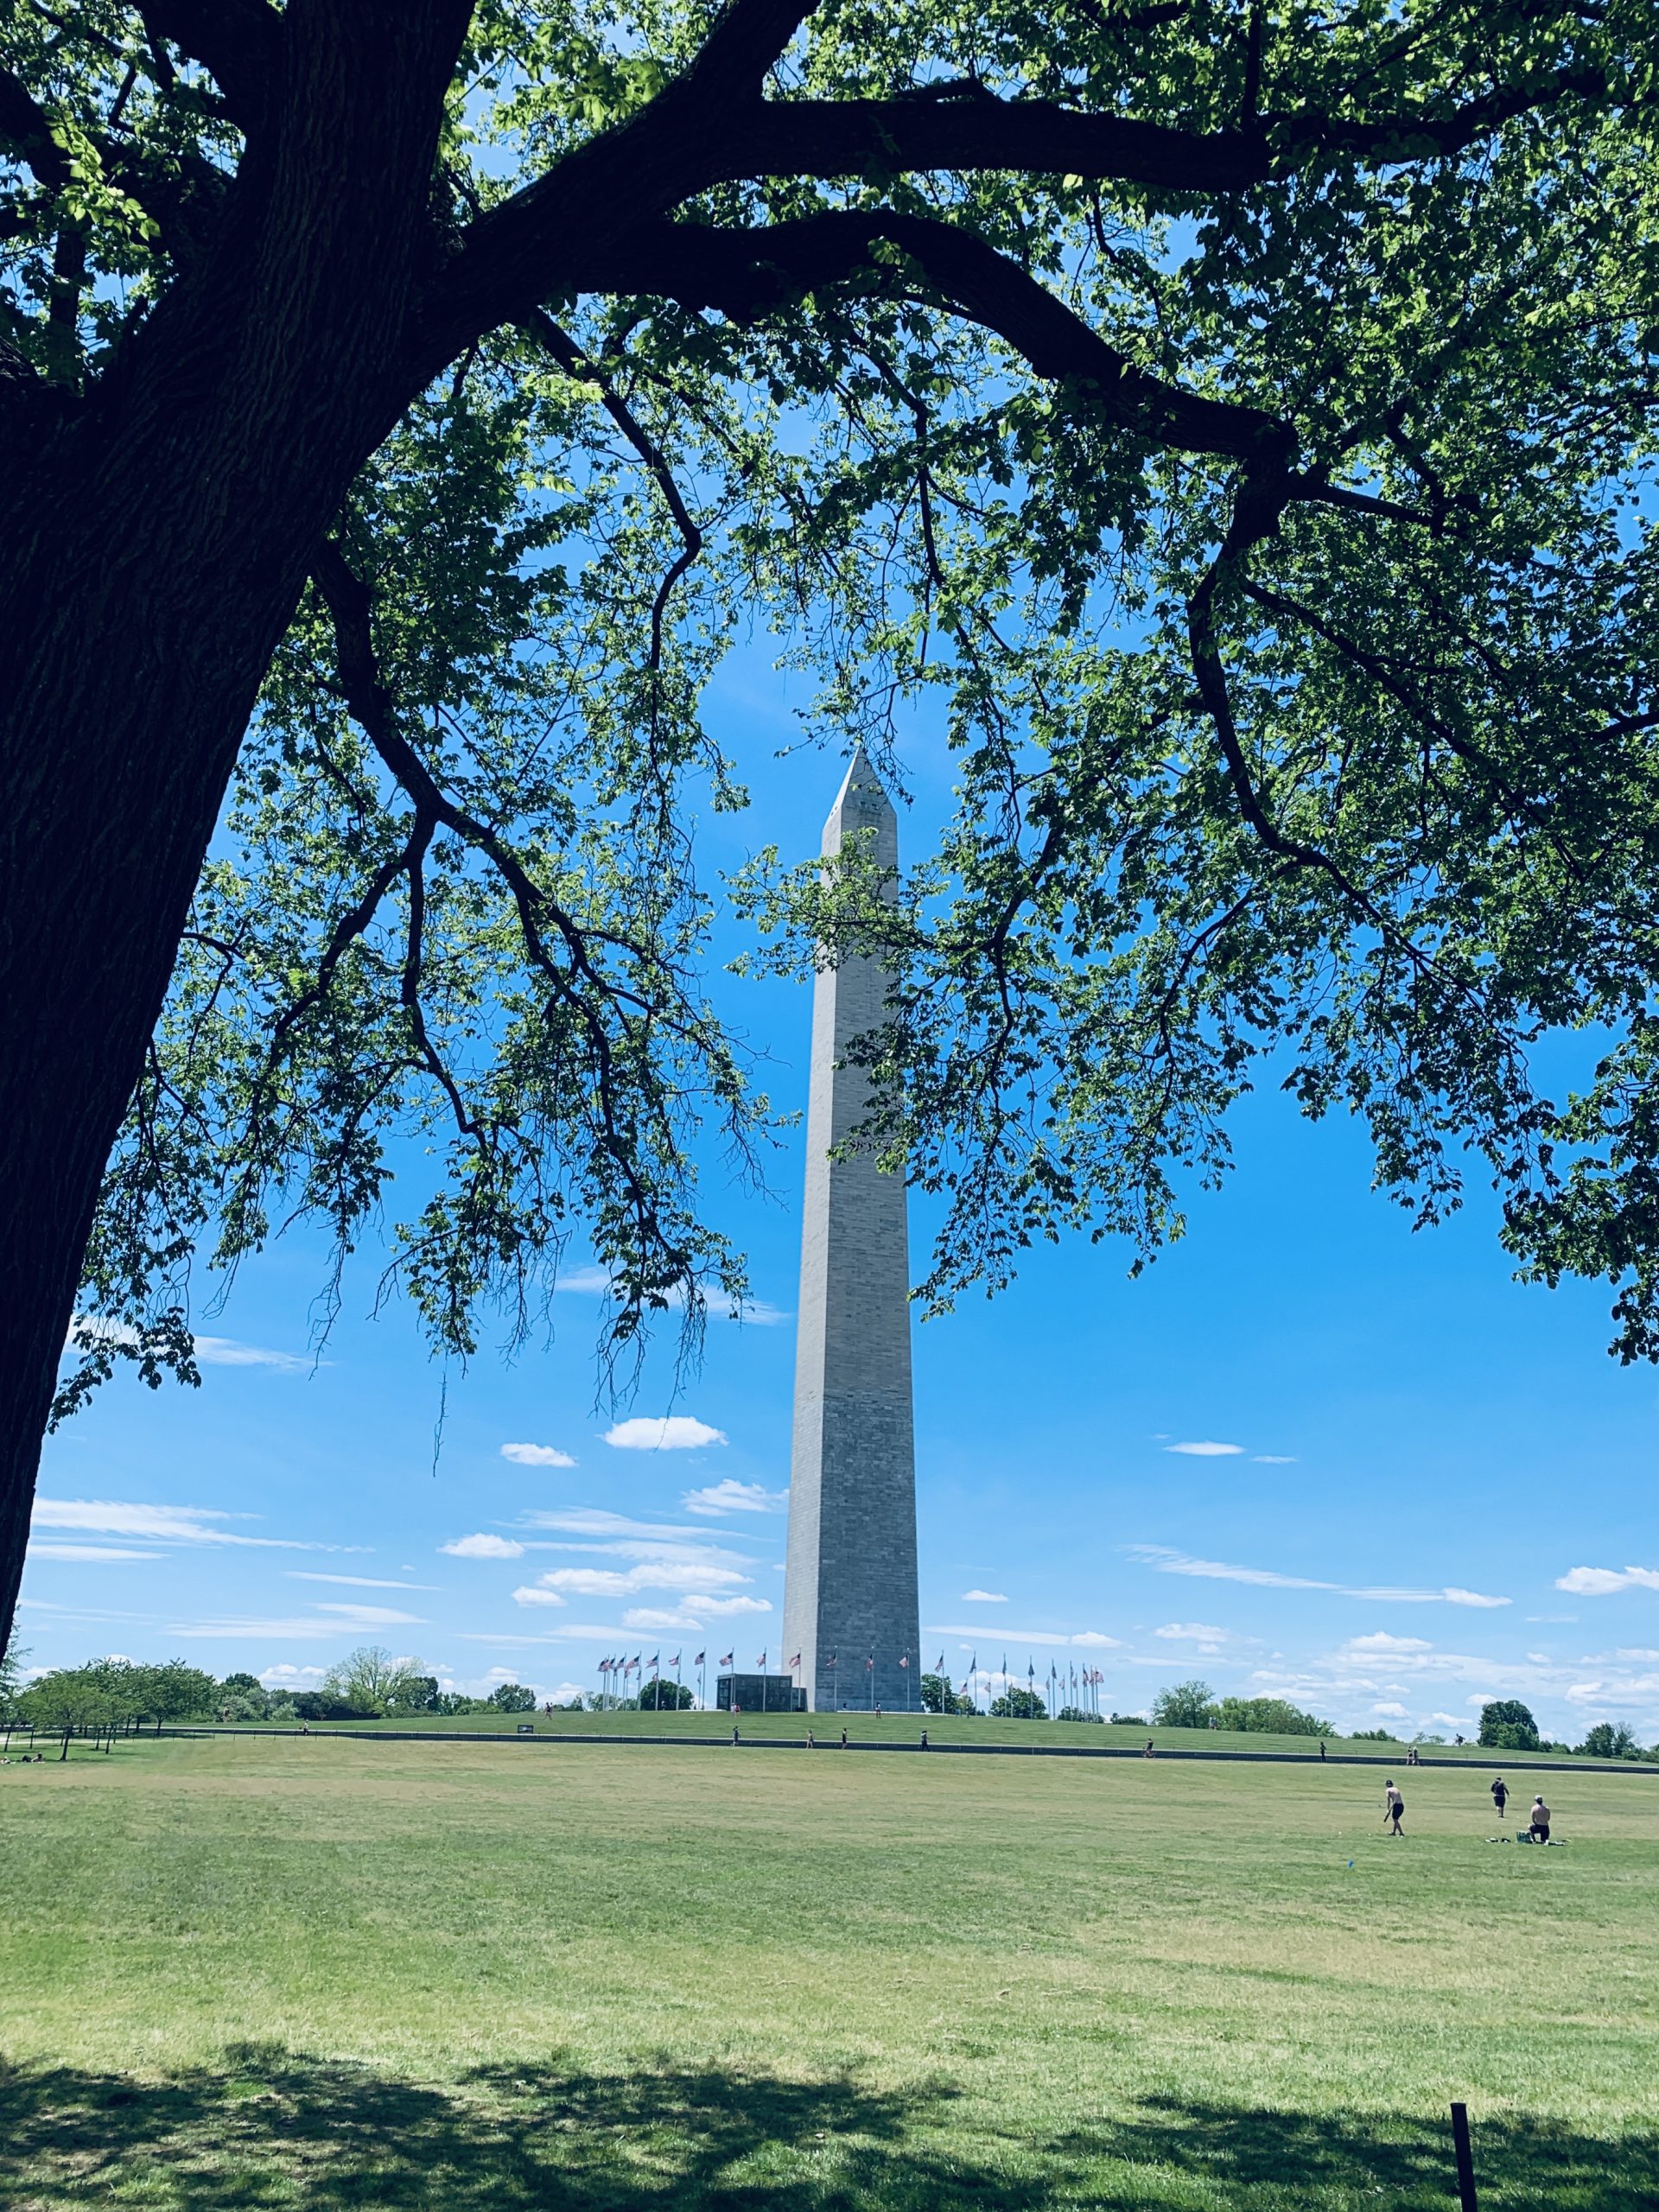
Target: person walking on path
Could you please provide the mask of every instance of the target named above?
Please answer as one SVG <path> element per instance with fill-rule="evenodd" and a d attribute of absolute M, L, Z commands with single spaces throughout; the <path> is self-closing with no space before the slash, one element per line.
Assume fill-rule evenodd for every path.
<path fill-rule="evenodd" d="M 841 1732 L 841 1748 L 845 1749 L 849 1747 L 849 1741 L 847 1727 L 843 1726 Z"/>
<path fill-rule="evenodd" d="M 1150 1736 L 1147 1740 L 1143 1756 L 1147 1758 L 1152 1758 L 1154 1755 L 1154 1740 Z"/>
<path fill-rule="evenodd" d="M 1321 1738 L 1319 1747 L 1319 1756 L 1321 1762 L 1325 1762 L 1326 1758 L 1326 1745 L 1325 1740 Z"/>
<path fill-rule="evenodd" d="M 1530 1832 L 1535 1843 L 1548 1844 L 1550 1838 L 1550 1811 L 1540 1793 L 1535 1796 L 1530 1810 Z"/>
<path fill-rule="evenodd" d="M 1503 1819 L 1507 1804 L 1508 1790 L 1503 1777 L 1499 1775 L 1491 1785 L 1491 1792 L 1497 1815 L 1500 1821 Z"/>
<path fill-rule="evenodd" d="M 1389 1779 L 1385 1785 L 1385 1807 L 1384 1825 L 1394 1836 L 1402 1834 L 1402 1822 L 1404 1808 L 1403 1796 L 1393 1780 Z"/>

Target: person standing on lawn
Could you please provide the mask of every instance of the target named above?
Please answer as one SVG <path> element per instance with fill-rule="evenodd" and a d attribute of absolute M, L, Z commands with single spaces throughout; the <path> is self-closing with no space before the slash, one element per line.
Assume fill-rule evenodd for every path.
<path fill-rule="evenodd" d="M 1403 1796 L 1393 1780 L 1389 1779 L 1385 1785 L 1385 1807 L 1384 1825 L 1394 1836 L 1402 1834 L 1402 1822 L 1404 1808 Z"/>
<path fill-rule="evenodd" d="M 1500 1775 L 1495 1779 L 1491 1786 L 1491 1792 L 1497 1816 L 1501 1821 L 1504 1816 L 1508 1795 L 1507 1785 Z"/>

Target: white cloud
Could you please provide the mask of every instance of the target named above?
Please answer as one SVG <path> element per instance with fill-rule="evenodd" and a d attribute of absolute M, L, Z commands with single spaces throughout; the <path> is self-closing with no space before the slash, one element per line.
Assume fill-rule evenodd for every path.
<path fill-rule="evenodd" d="M 687 1594 L 683 1604 L 703 1618 L 715 1618 L 748 1614 L 770 1612 L 772 1609 L 771 1601 L 747 1595 L 719 1596 L 695 1592 Z"/>
<path fill-rule="evenodd" d="M 246 1547 L 332 1551 L 347 1548 L 244 1535 L 207 1524 L 240 1516 L 212 1509 L 105 1501 L 58 1499 L 37 1497 L 31 1518 L 35 1526 L 165 1541 L 186 1541 Z"/>
<path fill-rule="evenodd" d="M 213 1618 L 196 1622 L 174 1624 L 168 1633 L 184 1637 L 220 1639 L 258 1637 L 294 1639 L 377 1632 L 391 1626 L 421 1624 L 421 1617 L 391 1608 L 353 1604 L 319 1604 L 311 1616 L 269 1618 L 240 1616 Z"/>
<path fill-rule="evenodd" d="M 369 1588 L 429 1592 L 437 1589 L 439 1586 L 417 1585 L 395 1580 L 300 1570 L 284 1570 L 285 1578 L 331 1585 Z"/>
<path fill-rule="evenodd" d="M 1294 1455 L 1287 1455 L 1264 1453 L 1252 1454 L 1253 1464 L 1280 1465 L 1297 1464 Z"/>
<path fill-rule="evenodd" d="M 727 1434 L 690 1416 L 669 1416 L 659 1419 L 636 1417 L 619 1422 L 605 1433 L 602 1440 L 612 1447 L 632 1450 L 680 1450 L 728 1444 Z"/>
<path fill-rule="evenodd" d="M 704 1555 L 690 1547 L 680 1552 L 664 1545 L 658 1554 L 626 1570 L 594 1567 L 562 1567 L 538 1578 L 541 1587 L 589 1596 L 622 1596 L 648 1590 L 685 1592 L 729 1590 L 751 1580 L 736 1568 L 715 1564 L 721 1554 Z"/>
<path fill-rule="evenodd" d="M 1659 1569 L 1630 1567 L 1618 1570 L 1578 1566 L 1557 1579 L 1554 1587 L 1578 1596 L 1605 1596 L 1633 1588 L 1659 1590 Z"/>
<path fill-rule="evenodd" d="M 961 1593 L 962 1601 L 995 1604 L 1005 1604 L 1008 1601 L 1006 1594 L 975 1588 Z"/>
<path fill-rule="evenodd" d="M 568 1600 L 556 1592 L 529 1586 L 524 1586 L 514 1590 L 512 1595 L 515 1601 L 522 1605 L 549 1607 L 563 1607 Z"/>
<path fill-rule="evenodd" d="M 687 1595 L 680 1607 L 671 1611 L 655 1608 L 633 1608 L 624 1612 L 624 1626 L 637 1630 L 676 1628 L 700 1631 L 714 1619 L 744 1615 L 769 1614 L 772 1610 L 770 1601 L 749 1597 L 716 1599 L 693 1594 Z"/>
<path fill-rule="evenodd" d="M 705 1294 L 705 1308 L 709 1316 L 764 1327 L 779 1325 L 792 1318 L 789 1312 L 760 1299 L 737 1300 L 715 1291 Z M 614 1279 L 601 1268 L 591 1266 L 569 1271 L 559 1278 L 556 1287 L 560 1292 L 601 1296 L 613 1290 Z M 671 1309 L 683 1311 L 687 1301 L 683 1286 L 669 1290 L 665 1302 Z"/>
<path fill-rule="evenodd" d="M 327 1669 L 318 1666 L 300 1667 L 283 1662 L 266 1667 L 259 1671 L 257 1679 L 268 1688 L 291 1688 L 300 1684 L 310 1684 L 320 1681 Z"/>
<path fill-rule="evenodd" d="M 1370 1709 L 1373 1713 L 1382 1718 L 1405 1719 L 1408 1714 L 1408 1707 L 1397 1702 L 1382 1702 L 1374 1704 Z"/>
<path fill-rule="evenodd" d="M 261 1366 L 289 1372 L 308 1370 L 313 1363 L 296 1355 L 216 1336 L 197 1336 L 193 1338 L 193 1354 L 200 1364 L 237 1367 Z M 66 1351 L 100 1343 L 135 1346 L 141 1341 L 141 1332 L 131 1324 L 96 1315 L 77 1315 L 73 1321 L 66 1342 Z"/>
<path fill-rule="evenodd" d="M 1422 1653 L 1433 1649 L 1432 1643 L 1421 1639 L 1396 1637 L 1386 1632 L 1378 1631 L 1349 1639 L 1344 1649 L 1354 1653 Z"/>
<path fill-rule="evenodd" d="M 105 1563 L 144 1561 L 164 1558 L 167 1554 L 152 1550 L 143 1551 L 119 1548 L 76 1545 L 48 1542 L 29 1544 L 28 1555 L 30 1560 L 42 1559 L 66 1561 L 79 1561 Z"/>
<path fill-rule="evenodd" d="M 787 1491 L 772 1491 L 759 1484 L 746 1484 L 727 1478 L 718 1483 L 683 1493 L 681 1503 L 683 1510 L 696 1515 L 712 1517 L 737 1513 L 778 1513 L 786 1509 Z"/>
<path fill-rule="evenodd" d="M 1161 1545 L 1135 1544 L 1123 1548 L 1132 1557 L 1161 1573 L 1236 1582 L 1255 1586 L 1319 1591 L 1378 1602 L 1407 1603 L 1446 1603 L 1484 1608 L 1507 1606 L 1512 1600 L 1449 1586 L 1435 1589 L 1390 1586 L 1355 1586 L 1195 1557 Z"/>
<path fill-rule="evenodd" d="M 927 1624 L 923 1634 L 977 1638 L 994 1638 L 999 1646 L 1122 1648 L 1120 1640 L 1093 1631 L 1070 1633 L 1007 1628 L 1001 1623 L 979 1623 L 969 1624 Z"/>
<path fill-rule="evenodd" d="M 526 1548 L 521 1543 L 496 1535 L 482 1532 L 467 1535 L 441 1546 L 439 1549 L 445 1554 L 463 1558 L 503 1560 L 522 1557 Z"/>
<path fill-rule="evenodd" d="M 500 1446 L 500 1456 L 514 1463 L 525 1465 L 556 1468 L 573 1468 L 578 1464 L 575 1459 L 556 1447 L 525 1442 L 507 1442 Z"/>
<path fill-rule="evenodd" d="M 1207 1440 L 1175 1442 L 1164 1446 L 1167 1452 L 1191 1456 L 1207 1457 L 1236 1456 L 1243 1453 L 1244 1447 L 1236 1444 Z"/>
<path fill-rule="evenodd" d="M 196 1336 L 194 1339 L 194 1353 L 199 1363 L 227 1366 L 261 1366 L 289 1372 L 308 1370 L 311 1363 L 308 1359 L 279 1351 L 244 1344 L 233 1339 L 214 1337 Z"/>
<path fill-rule="evenodd" d="M 1227 1640 L 1231 1632 L 1224 1628 L 1207 1624 L 1172 1623 L 1158 1627 L 1154 1632 L 1159 1638 L 1169 1640 L 1188 1640 L 1215 1643 Z"/>
<path fill-rule="evenodd" d="M 664 1539 L 690 1538 L 701 1541 L 707 1538 L 708 1531 L 701 1527 L 639 1522 L 609 1510 L 588 1507 L 573 1507 L 556 1510 L 526 1511 L 514 1525 L 586 1535 Z"/>

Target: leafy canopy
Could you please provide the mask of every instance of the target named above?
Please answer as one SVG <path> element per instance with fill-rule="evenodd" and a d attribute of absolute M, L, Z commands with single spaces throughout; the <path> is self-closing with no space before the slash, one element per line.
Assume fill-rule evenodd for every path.
<path fill-rule="evenodd" d="M 959 796 L 942 849 L 894 887 L 856 850 L 826 876 L 760 862 L 738 890 L 775 966 L 879 948 L 898 969 L 893 1025 L 864 1051 L 881 1086 L 873 1138 L 946 1204 L 926 1296 L 1005 1282 L 1033 1238 L 1121 1232 L 1143 1256 L 1182 1228 L 1179 1189 L 1224 1171 L 1227 1111 L 1269 1056 L 1306 1111 L 1361 1116 L 1384 1185 L 1427 1222 L 1457 1204 L 1471 1154 L 1498 1188 L 1522 1272 L 1608 1275 L 1624 1357 L 1659 1351 L 1659 1013 L 1653 996 L 1659 892 L 1659 580 L 1650 486 L 1659 317 L 1655 13 L 1646 3 L 973 1 L 973 5 L 477 0 L 461 48 L 433 178 L 430 378 L 359 475 L 272 664 L 92 1236 L 72 1406 L 121 1357 L 189 1376 L 192 1255 L 228 1270 L 296 1217 L 326 1223 L 341 1261 L 384 1211 L 394 1160 L 420 1159 L 390 1230 L 391 1265 L 440 1348 L 466 1356 L 490 1303 L 526 1328 L 574 1238 L 612 1279 L 607 1348 L 747 1286 L 696 1184 L 711 1127 L 741 1174 L 760 1166 L 772 1116 L 703 982 L 715 901 L 696 873 L 695 820 L 744 796 L 702 702 L 723 653 L 759 626 L 807 677 L 809 734 L 865 744 L 895 782 L 909 731 L 943 730 Z M 227 220 L 282 56 L 324 4 L 15 9 L 0 31 L 0 331 L 9 374 L 87 400 Z M 594 238 L 537 227 L 567 182 L 603 164 L 638 218 Z M 1581 1032 L 1596 1064 L 1580 1096 L 1554 1102 L 1534 1078 L 1534 1046 L 1552 1029 Z"/>

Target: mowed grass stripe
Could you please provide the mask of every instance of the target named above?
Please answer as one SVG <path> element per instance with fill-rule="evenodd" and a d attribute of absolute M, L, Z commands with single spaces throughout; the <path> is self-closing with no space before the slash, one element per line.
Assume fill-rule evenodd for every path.
<path fill-rule="evenodd" d="M 156 1741 L 0 1773 L 0 1844 L 12 1873 L 0 1948 L 0 2045 L 15 2069 L 4 2145 L 18 2202 L 54 2207 L 124 2195 L 166 2206 L 474 2202 L 485 2212 L 571 2202 L 779 2202 L 1206 2204 L 1446 2202 L 1437 2162 L 1446 2101 L 1465 2095 L 1512 2171 L 1491 2177 L 1491 2203 L 1622 2205 L 1659 2185 L 1659 1808 L 1643 1776 L 1564 1776 L 1551 1789 L 1562 1850 L 1499 1844 L 1483 1777 L 1421 1768 L 1406 1774 L 1408 1838 L 1382 1835 L 1379 1778 L 1362 1768 L 745 1757 L 594 1746 L 579 1760 L 505 1759 L 496 1746 L 362 1744 L 316 1738 Z M 378 2111 L 391 2166 L 354 2174 L 329 2114 L 341 2099 Z M 416 2107 L 445 2143 L 446 2200 L 405 2136 Z M 296 2167 L 283 2141 L 315 2126 L 327 2148 Z M 1257 2170 L 1270 2143 L 1307 2171 Z M 496 2141 L 503 2164 L 472 2158 L 473 2134 Z"/>

